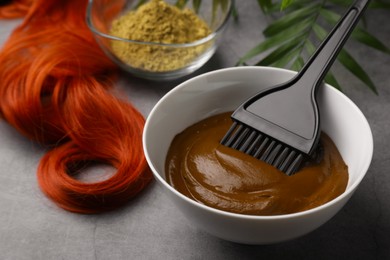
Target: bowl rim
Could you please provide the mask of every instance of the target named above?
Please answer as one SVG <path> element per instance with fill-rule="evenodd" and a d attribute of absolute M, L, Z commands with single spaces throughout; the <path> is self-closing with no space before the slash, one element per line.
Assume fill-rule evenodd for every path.
<path fill-rule="evenodd" d="M 150 128 L 150 120 L 156 112 L 159 107 L 168 97 L 185 88 L 193 82 L 205 77 L 216 74 L 238 70 L 249 70 L 254 69 L 274 71 L 279 71 L 283 73 L 298 73 L 295 71 L 275 67 L 253 66 L 246 66 L 244 67 L 236 67 L 220 69 L 208 72 L 189 79 L 183 82 L 166 93 L 153 107 L 146 120 L 143 132 L 142 138 L 144 154 L 149 166 L 150 167 L 155 178 L 165 187 L 171 192 L 183 200 L 193 205 L 193 206 L 201 208 L 214 214 L 223 215 L 231 218 L 251 220 L 262 220 L 266 221 L 275 220 L 293 219 L 317 213 L 323 209 L 333 206 L 353 193 L 367 173 L 372 161 L 374 144 L 372 132 L 367 119 L 357 105 L 353 101 L 340 91 L 330 85 L 325 83 L 325 87 L 329 89 L 342 98 L 352 106 L 363 120 L 367 128 L 369 135 L 368 142 L 369 146 L 367 150 L 368 162 L 364 168 L 360 168 L 355 182 L 346 189 L 342 194 L 328 202 L 317 207 L 307 210 L 299 212 L 279 215 L 261 216 L 263 215 L 247 215 L 220 210 L 200 203 L 189 198 L 178 191 L 169 184 L 157 171 L 149 156 L 146 139 L 147 132 Z"/>
<path fill-rule="evenodd" d="M 200 45 L 205 43 L 211 40 L 221 33 L 225 28 L 231 16 L 234 4 L 234 0 L 229 0 L 229 5 L 225 16 L 223 21 L 219 27 L 204 38 L 188 43 L 168 43 L 148 42 L 132 40 L 119 37 L 104 33 L 98 30 L 94 25 L 91 18 L 92 7 L 94 0 L 89 0 L 86 11 L 86 23 L 90 30 L 99 36 L 113 40 L 123 41 L 125 42 L 138 44 L 145 45 L 151 45 L 167 47 L 182 47 L 180 48 L 188 47 L 192 47 Z"/>

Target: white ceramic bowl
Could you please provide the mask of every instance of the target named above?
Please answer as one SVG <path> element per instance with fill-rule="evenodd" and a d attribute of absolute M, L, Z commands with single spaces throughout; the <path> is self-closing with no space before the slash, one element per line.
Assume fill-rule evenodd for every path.
<path fill-rule="evenodd" d="M 215 209 L 196 202 L 188 198 L 177 191 L 166 182 L 164 167 L 167 151 L 174 136 L 189 126 L 209 116 L 234 109 L 249 97 L 253 95 L 263 88 L 287 81 L 293 76 L 295 72 L 276 68 L 264 67 L 241 67 L 220 70 L 201 75 L 185 82 L 170 91 L 155 106 L 147 119 L 143 136 L 144 149 L 147 160 L 157 180 L 167 192 L 171 199 L 190 221 L 195 225 L 213 235 L 229 241 L 250 244 L 264 244 L 275 243 L 296 238 L 314 230 L 330 219 L 345 205 L 360 183 L 368 170 L 373 155 L 373 139 L 369 124 L 359 108 L 346 96 L 331 86 L 326 85 L 320 89 L 319 99 L 322 128 L 336 144 L 344 160 L 349 167 L 349 181 L 346 191 L 335 199 L 323 205 L 307 211 L 291 214 L 272 216 L 253 216 L 230 213 Z"/>

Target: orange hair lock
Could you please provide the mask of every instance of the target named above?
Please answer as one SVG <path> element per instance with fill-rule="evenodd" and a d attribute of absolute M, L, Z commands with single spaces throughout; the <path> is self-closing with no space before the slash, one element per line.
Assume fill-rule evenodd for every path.
<path fill-rule="evenodd" d="M 26 137 L 47 145 L 51 148 L 43 157 L 39 163 L 37 177 L 41 190 L 60 207 L 73 212 L 90 214 L 114 209 L 126 203 L 149 183 L 152 177 L 142 150 L 142 133 L 144 118 L 131 104 L 113 95 L 110 91 L 116 78 L 117 67 L 106 57 L 94 40 L 84 21 L 87 1 L 73 0 L 39 0 L 35 1 L 11 1 L 9 5 L 0 7 L 0 17 L 9 18 L 25 15 L 24 21 L 11 35 L 0 52 L 0 115 Z M 79 181 L 74 176 L 90 164 L 97 163 L 111 164 L 117 171 L 106 180 L 90 183 Z"/>

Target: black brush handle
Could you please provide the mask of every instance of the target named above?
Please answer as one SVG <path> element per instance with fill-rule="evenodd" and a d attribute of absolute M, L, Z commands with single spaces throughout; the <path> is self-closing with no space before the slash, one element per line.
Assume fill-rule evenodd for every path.
<path fill-rule="evenodd" d="M 320 85 L 346 41 L 358 22 L 365 8 L 368 6 L 369 0 L 358 0 L 351 6 L 344 16 L 333 29 L 298 74 L 299 81 L 304 82 L 304 86 L 310 88 L 314 87 L 316 89 L 318 85 Z"/>
<path fill-rule="evenodd" d="M 287 82 L 264 90 L 254 96 L 244 103 L 233 113 L 232 118 L 249 126 L 263 133 L 267 133 L 275 139 L 298 149 L 306 154 L 312 154 L 319 139 L 320 123 L 320 119 L 318 105 L 316 101 L 316 92 L 326 74 L 354 28 L 358 22 L 365 8 L 366 8 L 370 0 L 359 0 L 354 3 L 321 44 L 302 69 L 294 78 Z"/>

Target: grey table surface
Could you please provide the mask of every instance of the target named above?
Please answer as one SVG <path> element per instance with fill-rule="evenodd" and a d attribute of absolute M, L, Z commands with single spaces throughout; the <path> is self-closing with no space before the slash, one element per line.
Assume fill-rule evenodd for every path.
<path fill-rule="evenodd" d="M 380 95 L 375 95 L 339 64 L 334 65 L 335 73 L 344 89 L 344 93 L 354 101 L 367 117 L 374 135 L 374 154 L 371 166 L 367 175 L 349 202 L 335 217 L 315 231 L 303 237 L 279 244 L 255 246 L 237 244 L 221 240 L 197 229 L 188 222 L 168 199 L 160 186 L 155 181 L 139 196 L 121 209 L 108 213 L 97 215 L 83 215 L 67 212 L 57 207 L 41 193 L 37 184 L 36 171 L 38 163 L 45 151 L 42 147 L 23 137 L 5 122 L 0 119 L 0 259 L 253 259 L 390 259 L 390 123 L 390 56 L 368 48 L 350 40 L 347 45 L 357 60 L 363 63 L 365 69 L 375 82 Z M 233 66 L 239 57 L 263 39 L 261 32 L 268 22 L 257 6 L 256 1 L 240 1 L 237 7 L 240 18 L 238 22 L 231 23 L 224 37 L 224 41 L 214 56 L 203 68 L 186 78 L 174 81 L 162 83 L 137 79 L 130 75 L 123 74 L 116 86 L 125 92 L 129 101 L 133 103 L 146 117 L 158 100 L 168 91 L 187 78 L 212 70 Z M 377 37 L 388 45 L 390 41 L 390 17 L 388 12 L 381 10 L 372 10 L 367 15 L 368 29 Z M 19 24 L 20 20 L 7 21 L 0 20 L 0 45 L 5 41 L 13 28 Z"/>

